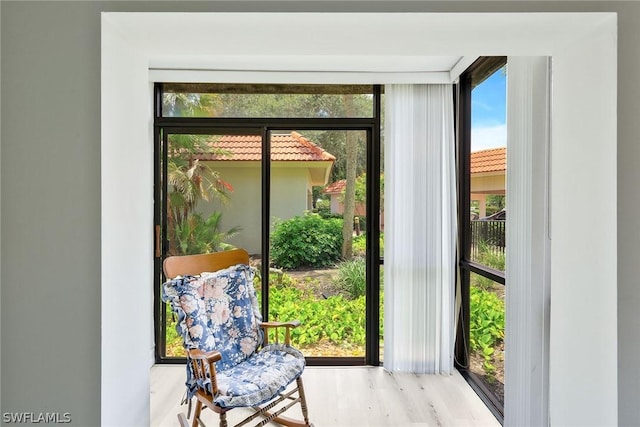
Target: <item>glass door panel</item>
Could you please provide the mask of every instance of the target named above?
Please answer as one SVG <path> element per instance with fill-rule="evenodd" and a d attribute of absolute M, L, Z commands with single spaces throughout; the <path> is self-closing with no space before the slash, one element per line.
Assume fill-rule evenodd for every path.
<path fill-rule="evenodd" d="M 163 256 L 182 255 L 217 252 L 234 248 L 243 248 L 258 258 L 261 246 L 261 163 L 262 137 L 261 132 L 240 134 L 218 130 L 213 134 L 166 133 L 163 137 L 164 152 L 161 178 L 164 198 L 162 227 Z M 165 345 L 163 357 L 181 357 L 185 355 L 181 340 L 177 335 L 175 328 L 176 319 L 169 307 L 163 304 L 162 328 Z"/>
<path fill-rule="evenodd" d="M 366 334 L 366 239 L 367 203 L 366 196 L 367 132 L 334 130 L 273 130 L 270 135 L 270 256 L 269 320 L 301 319 L 302 325 L 293 332 L 293 342 L 308 357 L 334 358 L 353 357 L 364 359 Z"/>

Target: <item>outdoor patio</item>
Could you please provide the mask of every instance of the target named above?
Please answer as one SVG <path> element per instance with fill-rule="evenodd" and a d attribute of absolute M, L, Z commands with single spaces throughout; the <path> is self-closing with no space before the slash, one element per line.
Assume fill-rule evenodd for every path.
<path fill-rule="evenodd" d="M 390 374 L 382 368 L 370 367 L 307 367 L 303 375 L 311 422 L 317 427 L 402 426 L 501 426 L 492 414 L 457 371 L 452 376 L 403 374 Z M 177 413 L 187 411 L 187 406 L 179 406 L 184 393 L 185 366 L 181 365 L 155 365 L 151 370 L 151 426 L 177 426 Z M 241 420 L 250 413 L 242 409 L 234 409 L 227 416 L 230 425 Z M 202 419 L 209 427 L 218 425 L 217 414 L 210 411 L 204 411 Z"/>

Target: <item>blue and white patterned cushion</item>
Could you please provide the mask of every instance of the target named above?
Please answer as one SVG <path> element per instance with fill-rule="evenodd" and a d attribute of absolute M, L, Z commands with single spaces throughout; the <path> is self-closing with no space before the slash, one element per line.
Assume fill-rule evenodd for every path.
<path fill-rule="evenodd" d="M 219 394 L 214 398 L 214 402 L 219 406 L 228 408 L 260 405 L 270 400 L 276 395 L 284 390 L 288 385 L 302 374 L 305 366 L 304 356 L 297 350 L 289 346 L 274 344 L 265 347 L 244 362 L 217 374 L 217 383 Z"/>
<path fill-rule="evenodd" d="M 304 355 L 289 346 L 271 345 L 256 353 L 263 340 L 263 332 L 259 325 L 262 320 L 253 284 L 254 272 L 249 265 L 240 264 L 212 273 L 203 273 L 199 276 L 180 277 L 166 282 L 163 287 L 163 300 L 171 304 L 172 308 L 178 315 L 177 331 L 183 338 L 186 349 L 199 349 L 206 352 L 214 350 L 221 352 L 222 359 L 216 363 L 217 379 L 219 394 L 214 400 L 222 407 L 253 406 L 269 400 L 299 376 L 304 369 Z M 187 379 L 188 397 L 192 396 L 197 388 L 191 366 L 187 363 Z M 207 379 L 206 383 L 199 386 L 208 386 L 211 380 Z"/>

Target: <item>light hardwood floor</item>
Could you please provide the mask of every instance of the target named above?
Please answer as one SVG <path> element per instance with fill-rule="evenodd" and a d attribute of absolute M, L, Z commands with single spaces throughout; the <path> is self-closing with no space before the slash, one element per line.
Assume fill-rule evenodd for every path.
<path fill-rule="evenodd" d="M 457 372 L 450 376 L 403 374 L 391 374 L 381 368 L 371 367 L 307 367 L 303 375 L 310 420 L 316 427 L 415 426 L 501 426 L 461 376 Z M 151 370 L 151 423 L 152 427 L 177 426 L 177 413 L 187 411 L 186 406 L 179 406 L 184 392 L 184 375 L 185 369 L 183 365 L 156 365 Z M 235 409 L 228 413 L 229 426 L 242 419 L 249 413 L 242 409 Z M 217 414 L 205 410 L 202 419 L 210 427 L 217 427 Z M 292 417 L 297 407 L 288 412 Z"/>

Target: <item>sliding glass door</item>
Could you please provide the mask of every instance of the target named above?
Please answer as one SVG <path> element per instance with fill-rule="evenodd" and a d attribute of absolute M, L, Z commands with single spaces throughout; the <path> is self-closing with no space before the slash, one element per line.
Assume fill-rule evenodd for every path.
<path fill-rule="evenodd" d="M 264 318 L 270 320 L 301 320 L 302 324 L 293 334 L 294 345 L 301 349 L 311 364 L 378 364 L 381 334 L 380 301 L 380 160 L 379 87 L 307 87 L 236 85 L 170 85 L 156 85 L 156 255 L 156 353 L 158 362 L 180 362 L 184 353 L 175 331 L 175 319 L 158 298 L 163 279 L 161 267 L 164 256 L 220 251 L 235 247 L 246 249 L 257 272 L 255 284 Z"/>

